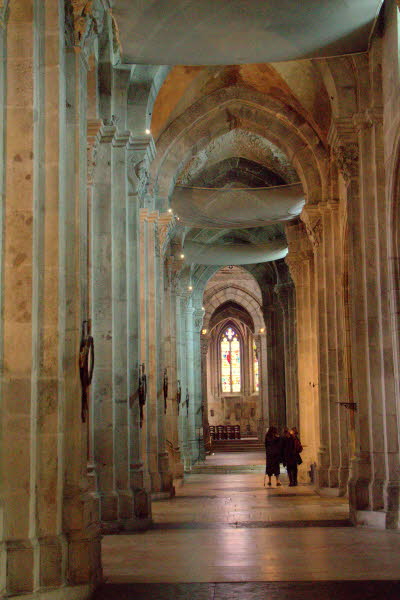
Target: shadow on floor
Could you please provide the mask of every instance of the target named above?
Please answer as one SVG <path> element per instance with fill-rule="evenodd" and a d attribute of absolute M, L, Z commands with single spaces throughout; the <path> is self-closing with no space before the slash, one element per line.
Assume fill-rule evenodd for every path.
<path fill-rule="evenodd" d="M 260 582 L 238 583 L 183 583 L 179 584 L 163 583 L 144 584 L 140 583 L 126 584 L 104 584 L 94 596 L 94 600 L 334 600 L 398 600 L 400 596 L 400 581 L 316 581 L 314 582 Z"/>

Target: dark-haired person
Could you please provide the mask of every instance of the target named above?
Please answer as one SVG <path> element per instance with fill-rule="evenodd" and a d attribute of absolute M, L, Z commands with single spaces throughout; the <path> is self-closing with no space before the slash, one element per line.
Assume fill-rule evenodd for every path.
<path fill-rule="evenodd" d="M 276 486 L 282 486 L 279 480 L 280 472 L 280 462 L 282 462 L 282 440 L 278 433 L 277 427 L 271 426 L 268 430 L 265 437 L 266 461 L 266 474 L 268 477 L 268 486 L 271 486 L 271 479 L 273 475 L 276 477 Z"/>

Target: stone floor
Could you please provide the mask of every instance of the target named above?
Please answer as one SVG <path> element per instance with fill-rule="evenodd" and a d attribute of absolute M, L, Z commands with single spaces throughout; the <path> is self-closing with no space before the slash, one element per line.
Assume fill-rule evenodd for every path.
<path fill-rule="evenodd" d="M 347 499 L 317 497 L 309 486 L 263 488 L 263 473 L 189 475 L 175 498 L 153 503 L 154 529 L 145 533 L 105 537 L 103 541 L 103 566 L 107 584 L 96 597 L 100 600 L 185 599 L 191 600 L 254 599 L 345 599 L 400 598 L 400 532 L 356 529 L 349 525 Z"/>

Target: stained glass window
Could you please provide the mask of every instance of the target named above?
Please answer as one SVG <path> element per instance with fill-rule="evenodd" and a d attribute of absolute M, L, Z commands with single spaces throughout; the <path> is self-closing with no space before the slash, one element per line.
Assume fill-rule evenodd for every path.
<path fill-rule="evenodd" d="M 255 343 L 253 343 L 253 366 L 254 384 L 254 388 L 257 393 L 259 390 L 259 365 L 257 348 Z"/>
<path fill-rule="evenodd" d="M 221 374 L 222 392 L 240 392 L 241 386 L 240 342 L 237 334 L 230 326 L 225 332 L 221 340 Z"/>

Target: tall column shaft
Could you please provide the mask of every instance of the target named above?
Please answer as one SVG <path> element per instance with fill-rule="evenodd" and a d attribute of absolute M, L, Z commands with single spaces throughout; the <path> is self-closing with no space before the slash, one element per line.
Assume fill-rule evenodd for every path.
<path fill-rule="evenodd" d="M 319 405 L 318 390 L 318 364 L 316 339 L 314 263 L 312 249 L 303 224 L 299 223 L 294 223 L 286 227 L 289 244 L 289 253 L 286 260 L 296 288 L 297 345 L 298 379 L 299 409 L 299 424 L 300 434 L 304 450 L 302 455 L 303 463 L 299 471 L 300 480 L 309 481 L 308 472 L 312 466 L 317 464 L 317 455 L 320 443 Z"/>
<path fill-rule="evenodd" d="M 286 423 L 289 427 L 294 426 L 298 427 L 298 405 L 297 382 L 297 355 L 296 348 L 297 344 L 296 335 L 296 314 L 294 292 L 294 287 L 292 283 L 281 283 L 274 286 L 283 314 L 284 359 L 285 379 L 286 413 Z"/>
<path fill-rule="evenodd" d="M 356 420 L 356 453 L 351 465 L 351 473 L 349 485 L 350 511 L 354 522 L 383 527 L 399 527 L 399 498 L 398 409 L 394 387 L 393 352 L 390 331 L 390 310 L 388 298 L 387 235 L 381 225 L 385 218 L 385 196 L 383 172 L 383 152 L 382 121 L 379 108 L 355 116 L 354 122 L 357 133 L 357 145 L 352 141 L 348 147 L 353 151 L 352 171 L 346 182 L 349 240 L 349 272 L 351 315 L 351 345 L 354 401 L 357 405 Z M 359 152 L 359 161 L 357 157 L 356 147 Z"/>
<path fill-rule="evenodd" d="M 6 62 L 2 71 L 6 108 L 5 138 L 1 148 L 6 160 L 2 224 L 2 296 L 1 427 L 2 541 L 0 577 L 0 593 L 18 598 L 24 595 L 47 593 L 49 598 L 61 594 L 79 599 L 87 597 L 100 575 L 100 543 L 96 507 L 87 491 L 86 467 L 87 429 L 81 422 L 81 398 L 78 367 L 81 320 L 87 317 L 87 283 L 80 258 L 83 252 L 81 212 L 85 206 L 85 168 L 79 168 L 81 154 L 86 152 L 86 127 L 83 104 L 85 68 L 79 49 L 70 47 L 66 52 L 60 24 L 63 20 L 62 4 L 14 0 L 9 3 Z M 69 146 L 77 152 L 68 152 Z"/>

